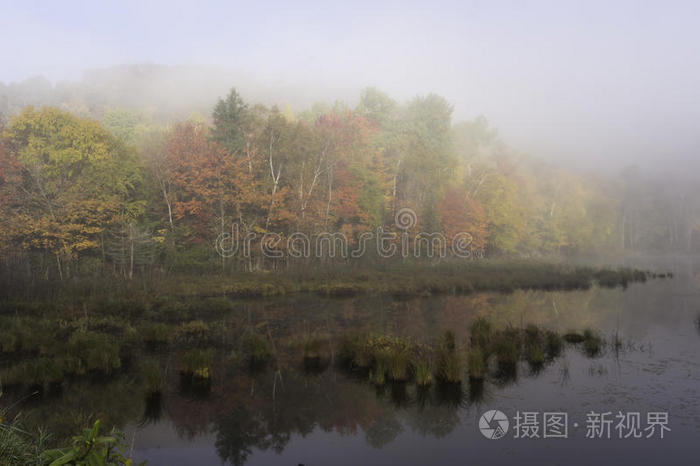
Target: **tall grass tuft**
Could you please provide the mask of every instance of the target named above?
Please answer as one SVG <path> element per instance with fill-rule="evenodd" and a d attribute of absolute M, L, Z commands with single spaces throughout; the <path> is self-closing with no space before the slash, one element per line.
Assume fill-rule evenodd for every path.
<path fill-rule="evenodd" d="M 414 349 L 412 365 L 414 369 L 415 380 L 418 387 L 428 387 L 433 383 L 434 377 L 433 375 L 435 370 L 432 351 L 427 345 L 417 345 Z"/>
<path fill-rule="evenodd" d="M 440 338 L 436 347 L 435 353 L 436 369 L 435 377 L 438 381 L 446 383 L 462 383 L 463 362 L 461 356 L 458 350 L 455 336 L 453 332 L 448 330 Z"/>
<path fill-rule="evenodd" d="M 479 317 L 473 321 L 470 327 L 470 338 L 472 347 L 477 347 L 482 349 L 482 351 L 489 348 L 491 342 L 492 330 L 490 322 L 483 317 Z"/>
<path fill-rule="evenodd" d="M 252 333 L 246 337 L 244 341 L 245 353 L 251 369 L 260 369 L 267 365 L 273 358 L 273 354 L 268 340 L 263 336 L 256 333 Z"/>
<path fill-rule="evenodd" d="M 404 382 L 408 380 L 410 375 L 410 362 L 412 347 L 411 343 L 405 340 L 399 339 L 395 339 L 390 343 L 388 350 L 388 372 L 390 380 L 397 382 Z"/>
<path fill-rule="evenodd" d="M 603 339 L 597 334 L 590 329 L 586 329 L 583 334 L 583 350 L 585 354 L 589 357 L 595 357 L 601 354 L 603 347 Z"/>
<path fill-rule="evenodd" d="M 144 387 L 145 395 L 148 396 L 156 395 L 161 393 L 165 384 L 165 376 L 159 364 L 152 360 L 147 360 L 141 364 L 141 371 L 144 381 Z"/>
<path fill-rule="evenodd" d="M 214 351 L 213 347 L 208 349 L 193 349 L 184 351 L 181 355 L 180 360 L 180 373 L 184 375 L 192 377 L 193 379 L 206 380 L 210 380 L 212 370 L 214 355 Z"/>
<path fill-rule="evenodd" d="M 509 328 L 501 331 L 496 334 L 492 345 L 493 351 L 497 362 L 499 378 L 511 378 L 516 375 L 519 356 L 520 336 L 518 330 L 513 328 Z"/>
<path fill-rule="evenodd" d="M 467 359 L 469 378 L 476 380 L 480 380 L 484 378 L 486 374 L 486 362 L 484 353 L 482 351 L 480 346 L 474 346 L 469 351 Z"/>
<path fill-rule="evenodd" d="M 537 372 L 542 369 L 545 361 L 545 335 L 537 326 L 530 324 L 524 329 L 524 344 L 525 358 L 533 371 L 533 372 Z"/>
<path fill-rule="evenodd" d="M 430 386 L 433 382 L 433 368 L 432 364 L 428 361 L 421 360 L 415 363 L 415 376 L 416 384 L 420 387 L 426 387 Z"/>
<path fill-rule="evenodd" d="M 0 409 L 0 464 L 8 466 L 42 465 L 46 464 L 43 455 L 49 440 L 49 435 L 44 431 L 40 429 L 35 433 L 31 433 L 26 430 L 19 416 L 8 418 L 8 412 L 4 409 Z"/>
<path fill-rule="evenodd" d="M 309 372 L 317 372 L 322 371 L 325 367 L 324 360 L 326 359 L 323 354 L 324 339 L 318 336 L 312 335 L 307 335 L 302 342 L 303 362 L 304 369 Z"/>
<path fill-rule="evenodd" d="M 545 332 L 545 345 L 547 358 L 552 359 L 558 357 L 561 353 L 563 345 L 562 342 L 562 338 L 554 331 L 549 330 Z"/>

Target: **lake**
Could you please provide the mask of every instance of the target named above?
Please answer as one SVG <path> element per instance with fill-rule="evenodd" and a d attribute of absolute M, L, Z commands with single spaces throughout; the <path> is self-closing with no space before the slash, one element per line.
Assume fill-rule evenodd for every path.
<path fill-rule="evenodd" d="M 134 457 L 151 465 L 222 464 L 354 465 L 547 464 L 697 464 L 700 415 L 700 261 L 679 257 L 629 263 L 674 272 L 674 278 L 633 284 L 626 289 L 593 288 L 583 291 L 490 293 L 405 299 L 371 296 L 333 299 L 302 295 L 290 298 L 236 302 L 235 310 L 217 319 L 212 325 L 255 328 L 273 341 L 276 362 L 254 371 L 233 363 L 236 354 L 216 353 L 209 387 L 201 388 L 186 382 L 177 371 L 179 352 L 155 350 L 141 356 L 165 367 L 165 383 L 161 396 L 144 396 L 143 380 L 128 365 L 118 375 L 104 380 L 67 381 L 61 388 L 22 401 L 22 411 L 31 421 L 43 420 L 59 431 L 94 413 L 124 429 L 130 442 L 133 438 Z M 451 329 L 460 341 L 467 340 L 469 324 L 477 317 L 486 317 L 495 327 L 536 325 L 563 333 L 594 328 L 608 343 L 600 354 L 590 358 L 578 345 L 566 344 L 562 354 L 537 371 L 522 360 L 512 377 L 487 376 L 484 382 L 466 380 L 459 385 L 434 385 L 426 390 L 409 383 L 374 386 L 363 373 L 337 368 L 334 342 L 343 332 L 357 331 L 406 337 L 419 342 L 430 340 Z M 299 346 L 305 335 L 316 335 L 327 341 L 322 364 L 314 368 L 303 367 Z M 480 418 L 491 409 L 502 412 L 508 422 L 501 438 L 493 439 L 493 430 L 480 430 Z M 487 428 L 505 425 L 487 416 Z M 559 428 L 544 421 L 559 420 Z"/>

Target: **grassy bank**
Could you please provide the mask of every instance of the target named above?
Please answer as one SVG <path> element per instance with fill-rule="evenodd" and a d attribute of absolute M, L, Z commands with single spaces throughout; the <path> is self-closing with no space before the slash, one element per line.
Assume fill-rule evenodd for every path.
<path fill-rule="evenodd" d="M 422 296 L 440 294 L 464 294 L 483 291 L 511 292 L 517 289 L 562 290 L 586 289 L 596 285 L 607 287 L 626 286 L 633 282 L 642 282 L 652 278 L 663 278 L 671 275 L 626 268 L 615 269 L 586 267 L 540 262 L 487 260 L 464 263 L 418 264 L 414 263 L 383 265 L 379 267 L 319 267 L 295 271 L 240 273 L 174 274 L 158 278 L 137 277 L 132 280 L 125 280 L 97 277 L 58 282 L 37 281 L 21 285 L 4 287 L 0 300 L 0 314 L 5 313 L 16 303 L 40 303 L 44 309 L 71 306 L 89 306 L 93 302 L 127 301 L 138 302 L 143 306 L 159 300 L 187 297 L 201 297 L 224 296 L 231 298 L 252 298 L 280 296 L 302 293 L 341 297 L 368 294 L 383 294 L 401 297 Z"/>
<path fill-rule="evenodd" d="M 234 297 L 274 296 L 302 292 L 333 296 L 344 296 L 377 293 L 406 296 L 487 291 L 499 291 L 508 292 L 518 289 L 563 290 L 586 289 L 596 284 L 607 287 L 626 286 L 631 282 L 645 281 L 658 275 L 644 271 L 632 269 L 602 269 L 533 262 L 474 261 L 467 264 L 446 263 L 431 266 L 410 264 L 374 269 L 322 269 L 296 274 L 274 273 L 243 274 L 231 276 L 180 276 L 164 282 L 162 289 L 167 293 L 179 295 L 215 295 L 222 294 Z"/>

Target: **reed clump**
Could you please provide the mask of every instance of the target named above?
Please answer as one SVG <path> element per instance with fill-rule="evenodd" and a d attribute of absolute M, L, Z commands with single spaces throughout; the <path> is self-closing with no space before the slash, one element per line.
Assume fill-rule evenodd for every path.
<path fill-rule="evenodd" d="M 469 378 L 473 380 L 482 380 L 486 375 L 486 371 L 487 369 L 485 356 L 480 346 L 475 346 L 470 349 L 467 357 L 467 361 Z"/>
<path fill-rule="evenodd" d="M 265 337 L 257 333 L 250 333 L 244 340 L 244 349 L 247 360 L 251 369 L 260 369 L 266 366 L 273 358 L 273 354 L 270 343 L 268 341 Z"/>
<path fill-rule="evenodd" d="M 437 381 L 448 383 L 461 383 L 463 370 L 463 361 L 459 350 L 457 344 L 456 338 L 453 332 L 448 330 L 441 335 L 436 346 L 435 351 L 436 372 L 435 374 Z"/>
<path fill-rule="evenodd" d="M 583 334 L 584 339 L 582 347 L 585 354 L 589 357 L 595 357 L 601 354 L 604 344 L 603 340 L 597 333 L 590 329 L 586 329 Z"/>
<path fill-rule="evenodd" d="M 193 349 L 182 352 L 179 359 L 179 368 L 181 375 L 189 377 L 193 380 L 198 381 L 209 381 L 211 378 L 215 351 L 212 347 L 205 349 Z"/>

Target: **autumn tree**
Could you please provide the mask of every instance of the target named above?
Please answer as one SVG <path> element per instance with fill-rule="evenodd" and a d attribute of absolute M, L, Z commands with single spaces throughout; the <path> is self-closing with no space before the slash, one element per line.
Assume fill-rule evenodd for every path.
<path fill-rule="evenodd" d="M 10 235 L 25 249 L 48 252 L 55 257 L 58 273 L 63 278 L 68 265 L 81 254 L 101 248 L 100 235 L 108 225 L 137 217 L 143 212 L 143 202 L 131 196 L 141 181 L 141 176 L 134 158 L 116 138 L 94 121 L 82 119 L 54 108 L 36 109 L 29 107 L 11 120 L 5 134 L 13 162 L 21 166 L 18 201 L 12 206 Z"/>
<path fill-rule="evenodd" d="M 462 234 L 468 235 L 471 239 L 471 247 L 476 250 L 485 248 L 488 237 L 488 220 L 484 209 L 479 202 L 469 196 L 465 188 L 461 187 L 455 187 L 447 189 L 438 205 L 438 210 L 443 232 L 446 239 L 449 243 Z"/>

